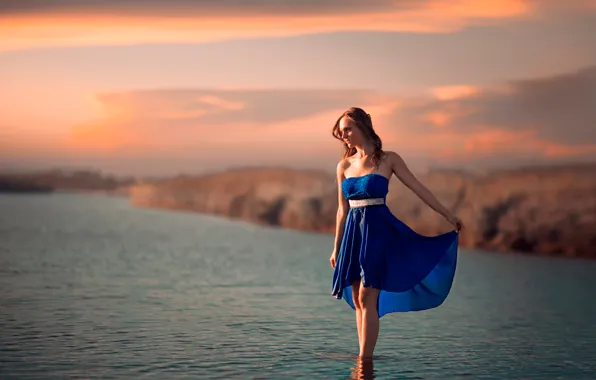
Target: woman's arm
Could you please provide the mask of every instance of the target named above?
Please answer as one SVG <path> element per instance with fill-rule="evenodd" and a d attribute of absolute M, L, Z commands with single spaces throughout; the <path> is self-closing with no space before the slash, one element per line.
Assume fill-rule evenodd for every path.
<path fill-rule="evenodd" d="M 344 196 L 342 190 L 342 182 L 345 177 L 344 174 L 346 162 L 343 160 L 338 163 L 336 171 L 338 196 L 338 207 L 336 217 L 336 225 L 334 247 L 330 260 L 332 267 L 335 267 L 335 261 L 341 245 L 346 221 L 347 211 L 349 208 L 349 202 Z"/>
<path fill-rule="evenodd" d="M 456 217 L 445 207 L 437 200 L 430 190 L 425 187 L 413 174 L 409 169 L 403 159 L 396 152 L 391 152 L 390 154 L 393 171 L 400 181 L 411 190 L 432 209 L 444 217 L 459 230 L 463 227 L 461 221 Z"/>

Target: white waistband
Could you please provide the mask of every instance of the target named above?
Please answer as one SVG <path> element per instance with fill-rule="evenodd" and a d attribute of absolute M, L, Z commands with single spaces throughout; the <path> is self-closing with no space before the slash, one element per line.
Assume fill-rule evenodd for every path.
<path fill-rule="evenodd" d="M 351 208 L 356 208 L 369 206 L 374 205 L 380 205 L 385 204 L 385 199 L 383 198 L 366 198 L 368 199 L 350 200 L 349 199 L 349 204 Z"/>

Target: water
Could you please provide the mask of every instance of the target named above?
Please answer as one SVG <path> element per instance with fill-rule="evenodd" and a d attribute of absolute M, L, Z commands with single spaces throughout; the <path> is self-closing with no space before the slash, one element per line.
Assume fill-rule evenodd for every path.
<path fill-rule="evenodd" d="M 130 207 L 126 199 L 83 195 L 0 195 L 0 379 L 297 379 L 343 379 L 360 377 L 382 379 L 596 379 L 596 304 L 596 261 L 461 251 L 456 279 L 449 299 L 438 309 L 413 313 L 391 314 L 381 319 L 381 333 L 372 366 L 357 367 L 357 341 L 353 311 L 343 302 L 329 296 L 332 271 L 328 263 L 333 236 L 266 228 L 210 216 Z"/>

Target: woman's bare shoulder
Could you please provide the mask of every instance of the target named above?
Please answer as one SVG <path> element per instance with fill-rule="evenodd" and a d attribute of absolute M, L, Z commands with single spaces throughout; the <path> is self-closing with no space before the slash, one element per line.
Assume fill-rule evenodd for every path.
<path fill-rule="evenodd" d="M 344 173 L 346 169 L 350 166 L 350 162 L 349 158 L 342 158 L 337 164 L 336 168 L 337 170 L 338 175 Z"/>
<path fill-rule="evenodd" d="M 384 151 L 385 157 L 383 158 L 385 158 L 390 165 L 391 165 L 397 161 L 395 160 L 400 160 L 401 158 L 401 157 L 397 152 L 393 151 L 386 150 Z"/>
<path fill-rule="evenodd" d="M 385 161 L 388 167 L 390 167 L 392 172 L 398 177 L 399 177 L 407 166 L 404 160 L 397 152 L 393 151 L 385 151 Z"/>

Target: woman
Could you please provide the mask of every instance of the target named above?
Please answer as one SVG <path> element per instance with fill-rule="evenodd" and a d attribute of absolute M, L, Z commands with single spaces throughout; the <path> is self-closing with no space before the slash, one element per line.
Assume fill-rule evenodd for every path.
<path fill-rule="evenodd" d="M 360 108 L 352 107 L 343 113 L 337 121 L 332 132 L 333 136 L 343 142 L 345 147 L 344 158 L 337 164 L 338 199 L 335 246 L 329 262 L 334 269 L 332 293 L 337 299 L 343 298 L 356 312 L 356 322 L 360 347 L 359 358 L 371 358 L 376 344 L 379 328 L 379 318 L 388 313 L 431 309 L 442 304 L 450 290 L 455 272 L 458 242 L 458 232 L 463 226 L 462 222 L 440 203 L 425 186 L 416 179 L 399 155 L 391 151 L 383 151 L 381 140 L 374 130 L 370 115 Z M 424 236 L 418 234 L 394 216 L 385 203 L 390 178 L 394 175 L 434 210 L 443 216 L 454 226 L 455 230 L 436 236 Z"/>

